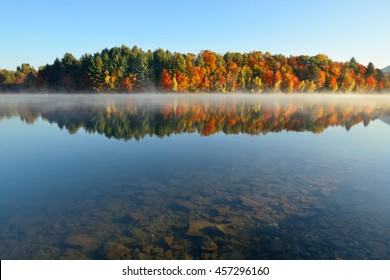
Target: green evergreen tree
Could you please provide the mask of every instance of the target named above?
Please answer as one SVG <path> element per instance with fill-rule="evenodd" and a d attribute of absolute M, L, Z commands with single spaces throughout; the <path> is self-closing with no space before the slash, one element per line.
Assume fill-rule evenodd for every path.
<path fill-rule="evenodd" d="M 91 64 L 88 69 L 87 75 L 88 75 L 91 87 L 92 90 L 97 92 L 101 91 L 104 87 L 104 66 L 103 61 L 100 55 L 96 54 L 91 61 Z"/>
<path fill-rule="evenodd" d="M 368 66 L 367 64 L 367 69 L 365 75 L 366 77 L 375 76 L 376 72 L 376 70 L 374 64 L 372 62 L 369 62 Z"/>
<path fill-rule="evenodd" d="M 143 91 L 150 87 L 151 83 L 150 78 L 151 71 L 145 54 L 142 52 L 138 52 L 135 58 L 134 65 L 134 73 L 136 74 L 137 84 L 138 90 Z"/>

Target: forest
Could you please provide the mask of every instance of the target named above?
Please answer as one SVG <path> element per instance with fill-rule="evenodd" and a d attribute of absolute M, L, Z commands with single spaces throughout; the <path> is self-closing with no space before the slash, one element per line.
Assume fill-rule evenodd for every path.
<path fill-rule="evenodd" d="M 14 71 L 8 70 L 0 70 L 0 92 L 70 92 L 123 93 L 154 92 L 174 92 L 227 93 L 231 92 L 270 93 L 280 92 L 287 93 L 336 92 L 382 92 L 390 89 L 390 78 L 383 73 L 371 63 L 366 66 L 359 63 L 353 58 L 346 62 L 335 62 L 323 54 L 312 56 L 303 55 L 286 57 L 280 54 L 273 55 L 268 52 L 264 53 L 257 51 L 248 53 L 228 52 L 223 55 L 207 50 L 203 51 L 196 55 L 191 53 L 184 54 L 161 49 L 144 51 L 136 46 L 130 48 L 126 46 L 104 49 L 99 53 L 83 55 L 79 60 L 68 52 L 60 59 L 56 59 L 53 63 L 42 66 L 37 70 L 25 62 Z"/>

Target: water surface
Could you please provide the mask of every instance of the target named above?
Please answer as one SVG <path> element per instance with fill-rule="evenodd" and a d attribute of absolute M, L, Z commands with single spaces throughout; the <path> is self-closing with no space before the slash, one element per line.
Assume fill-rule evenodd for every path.
<path fill-rule="evenodd" d="M 220 95 L 0 95 L 0 259 L 389 259 L 390 213 L 390 174 L 388 170 L 390 163 L 390 96 L 354 96 Z"/>

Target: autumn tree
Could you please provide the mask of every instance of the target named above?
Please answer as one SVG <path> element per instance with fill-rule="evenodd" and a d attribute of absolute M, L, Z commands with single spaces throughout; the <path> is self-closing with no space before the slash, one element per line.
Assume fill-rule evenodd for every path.
<path fill-rule="evenodd" d="M 355 87 L 356 81 L 355 83 L 354 73 L 350 70 L 348 68 L 342 76 L 341 81 L 341 90 L 343 90 L 345 92 L 351 92 Z"/>
<path fill-rule="evenodd" d="M 377 83 L 376 79 L 372 76 L 368 76 L 370 77 L 367 77 L 366 81 L 367 85 L 367 89 L 370 91 L 374 91 L 376 87 Z"/>
<path fill-rule="evenodd" d="M 178 83 L 175 76 L 174 76 L 172 80 L 172 91 L 176 91 L 174 92 L 178 91 Z"/>
<path fill-rule="evenodd" d="M 131 92 L 133 89 L 136 81 L 136 77 L 135 74 L 129 74 L 122 80 L 121 85 L 121 87 L 122 91 L 127 92 Z"/>
<path fill-rule="evenodd" d="M 165 91 L 169 91 L 173 90 L 172 85 L 173 81 L 171 76 L 168 70 L 164 69 L 163 70 L 160 78 L 161 86 Z M 177 88 L 176 89 L 177 91 Z"/>
<path fill-rule="evenodd" d="M 177 84 L 177 91 L 182 92 L 184 92 L 188 90 L 189 82 L 188 77 L 179 72 L 177 73 L 176 73 L 175 77 Z"/>
<path fill-rule="evenodd" d="M 0 70 L 0 88 L 3 92 L 4 91 L 12 90 L 12 88 L 16 83 L 16 79 L 14 71 L 2 70 Z"/>
<path fill-rule="evenodd" d="M 274 76 L 274 81 L 273 90 L 275 93 L 279 91 L 281 83 L 282 83 L 282 76 L 280 72 L 281 71 L 277 71 Z"/>
<path fill-rule="evenodd" d="M 291 93 L 295 91 L 299 88 L 299 79 L 293 74 L 294 73 L 289 72 L 285 73 L 283 78 L 284 82 L 283 88 L 289 93 Z"/>
<path fill-rule="evenodd" d="M 253 89 L 254 93 L 261 93 L 263 90 L 263 84 L 261 78 L 258 76 L 256 76 L 253 81 L 253 87 L 254 87 Z"/>
<path fill-rule="evenodd" d="M 232 61 L 229 64 L 227 72 L 226 84 L 227 86 L 227 91 L 231 92 L 235 92 L 237 88 L 238 84 L 237 79 L 238 81 L 238 75 L 240 71 L 240 69 L 236 63 Z"/>
<path fill-rule="evenodd" d="M 202 82 L 204 78 L 203 78 L 205 73 L 205 69 L 203 69 L 198 66 L 190 66 L 189 71 L 188 69 L 189 77 L 189 90 L 193 92 L 200 91 L 202 88 Z"/>

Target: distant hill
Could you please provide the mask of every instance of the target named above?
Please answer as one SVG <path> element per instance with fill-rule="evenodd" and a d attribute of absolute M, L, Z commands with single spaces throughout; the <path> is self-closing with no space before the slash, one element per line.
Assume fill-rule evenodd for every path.
<path fill-rule="evenodd" d="M 382 69 L 382 72 L 385 73 L 390 73 L 390 65 Z"/>

